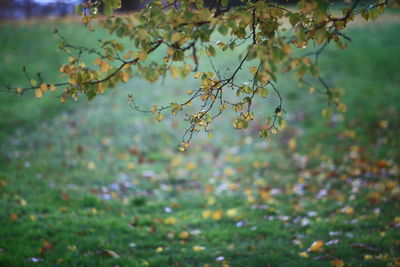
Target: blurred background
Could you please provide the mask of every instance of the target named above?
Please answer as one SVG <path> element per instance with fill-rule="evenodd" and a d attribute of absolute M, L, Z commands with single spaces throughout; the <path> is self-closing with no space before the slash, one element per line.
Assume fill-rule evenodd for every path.
<path fill-rule="evenodd" d="M 216 121 L 212 138 L 203 133 L 194 136 L 189 150 L 182 153 L 177 150 L 186 124 L 182 116 L 165 115 L 160 124 L 155 117 L 132 110 L 127 103 L 129 94 L 134 93 L 138 104 L 145 108 L 157 103 L 163 105 L 185 97 L 186 91 L 198 87 L 198 80 L 190 77 L 183 81 L 170 77 L 152 84 L 137 76 L 89 102 L 83 95 L 77 101 L 59 102 L 59 91 L 46 93 L 42 99 L 36 99 L 31 91 L 19 97 L 11 93 L 0 93 L 0 242 L 0 265 L 10 266 L 40 263 L 46 266 L 68 265 L 173 266 L 281 266 L 339 266 L 343 265 L 394 266 L 398 263 L 399 218 L 400 100 L 400 59 L 400 16 L 398 10 L 389 10 L 375 22 L 356 19 L 344 32 L 353 39 L 343 51 L 331 43 L 320 57 L 321 74 L 329 85 L 343 92 L 342 99 L 348 108 L 345 113 L 336 112 L 331 120 L 323 120 L 321 112 L 326 106 L 326 99 L 307 86 L 298 84 L 292 73 L 280 74 L 276 85 L 284 99 L 286 127 L 270 140 L 259 139 L 258 130 L 275 107 L 278 100 L 271 89 L 268 98 L 255 102 L 256 118 L 247 131 L 235 131 L 232 126 L 233 113 Z M 21 69 L 24 65 L 32 76 L 39 72 L 44 79 L 52 83 L 62 80 L 58 71 L 60 65 L 68 61 L 68 56 L 58 49 L 59 38 L 53 34 L 55 28 L 72 43 L 88 47 L 99 47 L 98 39 L 116 38 L 100 28 L 88 32 L 73 13 L 76 1 L 2 0 L 0 11 L 0 85 L 24 86 L 28 81 Z M 238 64 L 240 51 L 220 53 L 213 64 L 222 70 Z M 305 54 L 319 48 L 310 43 L 306 50 L 296 49 L 294 54 Z M 201 70 L 211 69 L 208 58 L 203 56 L 200 65 Z M 161 51 L 154 55 L 154 60 L 162 60 L 165 54 Z M 249 79 L 244 71 L 238 78 L 239 83 Z M 87 54 L 84 58 L 90 65 L 95 58 Z M 215 34 L 212 41 L 225 40 L 223 36 Z M 317 81 L 307 78 L 316 88 L 320 86 Z M 128 40 L 122 40 L 127 48 L 132 46 Z M 140 8 L 135 0 L 130 8 Z"/>

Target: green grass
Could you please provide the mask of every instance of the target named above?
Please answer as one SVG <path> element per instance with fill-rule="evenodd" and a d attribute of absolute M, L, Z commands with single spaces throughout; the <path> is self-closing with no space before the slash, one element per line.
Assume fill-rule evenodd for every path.
<path fill-rule="evenodd" d="M 195 137 L 191 149 L 183 154 L 176 151 L 185 123 L 174 117 L 167 117 L 162 124 L 143 114 L 134 112 L 126 103 L 128 94 L 134 90 L 146 92 L 138 98 L 145 107 L 160 102 L 166 103 L 178 91 L 184 91 L 196 85 L 196 81 L 189 79 L 184 82 L 168 78 L 164 84 L 149 84 L 136 78 L 126 85 L 88 102 L 83 98 L 76 103 L 58 104 L 55 94 L 36 101 L 30 94 L 19 98 L 5 94 L 0 95 L 0 125 L 1 129 L 0 186 L 0 266 L 7 266 L 93 266 L 202 266 L 206 264 L 213 266 L 328 266 L 337 258 L 350 266 L 385 266 L 398 263 L 399 251 L 398 211 L 399 175 L 399 74 L 400 62 L 396 59 L 400 45 L 398 24 L 379 24 L 355 26 L 347 33 L 354 38 L 345 52 L 330 46 L 321 59 L 323 74 L 333 86 L 347 89 L 343 99 L 349 111 L 335 123 L 323 121 L 320 114 L 325 102 L 323 98 L 308 93 L 306 88 L 297 88 L 290 74 L 282 76 L 278 85 L 285 97 L 285 106 L 289 123 L 287 128 L 270 142 L 259 140 L 254 128 L 241 132 L 233 131 L 228 120 L 219 121 L 214 140 L 201 135 Z M 0 65 L 0 82 L 25 83 L 20 67 L 25 64 L 33 73 L 41 69 L 48 79 L 57 79 L 57 66 L 67 58 L 55 50 L 57 40 L 51 34 L 54 23 L 31 25 L 0 25 L 0 56 L 7 63 Z M 56 24 L 60 32 L 72 40 L 89 45 L 106 35 L 100 32 L 89 34 L 73 22 Z M 323 250 L 300 255 L 319 239 L 324 242 Z M 230 56 L 218 61 L 218 65 L 234 63 L 237 58 Z M 288 149 L 289 139 L 297 141 L 297 148 Z M 390 125 L 386 128 L 379 127 L 379 121 L 385 121 Z M 183 232 L 190 232 L 188 239 L 178 237 Z M 259 113 L 266 109 L 264 104 L 258 104 Z M 236 214 L 228 216 L 229 209 L 235 209 Z M 330 240 L 339 240 L 336 244 L 326 245 Z M 119 258 L 113 257 L 109 250 L 117 253 Z M 205 247 L 195 252 L 195 246 Z M 41 261 L 34 264 L 32 257 Z M 211 217 L 204 218 L 210 210 Z M 218 211 L 223 215 L 217 220 Z"/>

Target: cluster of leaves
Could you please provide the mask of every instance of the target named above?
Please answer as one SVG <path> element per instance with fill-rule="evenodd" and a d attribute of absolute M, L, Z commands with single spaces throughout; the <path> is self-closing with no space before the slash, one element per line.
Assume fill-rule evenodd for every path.
<path fill-rule="evenodd" d="M 101 0 L 82 4 L 77 7 L 77 12 L 82 15 L 82 21 L 90 30 L 92 19 L 99 17 L 99 10 L 104 10 L 106 17 L 100 17 L 100 26 L 108 30 L 113 36 L 112 40 L 101 41 L 101 47 L 97 49 L 72 45 L 56 31 L 62 40 L 59 48 L 70 55 L 69 62 L 61 66 L 60 70 L 66 81 L 56 84 L 44 82 L 40 76 L 36 79 L 31 79 L 25 70 L 30 86 L 23 88 L 8 87 L 21 94 L 28 90 L 35 90 L 38 99 L 49 87 L 52 92 L 58 88 L 62 89 L 61 101 L 65 101 L 69 98 L 76 99 L 79 94 L 84 94 L 90 99 L 121 82 L 125 83 L 136 74 L 151 82 L 155 82 L 169 73 L 175 78 L 184 78 L 194 73 L 194 77 L 200 81 L 197 90 L 187 90 L 188 98 L 182 102 L 173 102 L 164 106 L 155 105 L 149 109 L 143 109 L 135 103 L 133 94 L 128 97 L 133 110 L 154 114 L 160 122 L 168 109 L 174 115 L 181 113 L 196 101 L 197 111 L 186 111 L 185 118 L 189 125 L 183 136 L 180 151 L 186 150 L 193 134 L 202 130 L 209 132 L 213 121 L 230 107 L 237 115 L 233 122 L 233 127 L 237 129 L 246 129 L 255 115 L 252 110 L 252 103 L 258 99 L 269 98 L 269 90 L 279 99 L 274 102 L 274 112 L 267 117 L 259 135 L 266 138 L 278 132 L 282 122 L 283 100 L 276 85 L 277 74 L 281 72 L 294 71 L 300 82 L 309 85 L 306 79 L 307 75 L 321 82 L 321 88 L 309 88 L 327 96 L 329 105 L 322 113 L 327 117 L 333 115 L 333 107 L 345 112 L 346 106 L 338 100 L 340 93 L 329 86 L 321 77 L 318 66 L 318 56 L 330 42 L 336 43 L 338 47 L 345 48 L 349 37 L 341 32 L 358 15 L 367 20 L 375 20 L 379 14 L 383 13 L 386 7 L 395 3 L 388 0 L 375 0 L 368 6 L 359 7 L 360 0 L 343 9 L 341 14 L 333 14 L 330 9 L 331 2 L 324 0 L 300 0 L 294 10 L 270 1 L 242 1 L 241 5 L 233 7 L 229 0 L 214 0 L 211 6 L 206 6 L 203 0 L 160 0 L 148 1 L 146 8 L 128 15 L 120 16 L 112 16 L 113 10 L 121 7 L 120 0 Z M 213 58 L 230 50 L 240 50 L 240 57 L 237 67 L 228 66 L 224 72 L 213 65 Z M 293 54 L 294 48 L 305 48 L 312 44 L 319 46 L 317 51 L 303 55 Z M 212 71 L 199 71 L 199 59 L 205 54 L 211 63 Z M 249 65 L 247 74 L 249 78 L 247 82 L 238 82 L 237 74 L 244 69 L 244 65 Z M 82 55 L 86 53 L 98 56 L 92 64 L 82 62 Z M 156 50 L 165 55 L 163 60 L 153 60 L 150 55 Z M 216 32 L 225 37 L 228 41 L 212 40 Z M 128 48 L 119 39 L 128 38 L 131 44 Z"/>

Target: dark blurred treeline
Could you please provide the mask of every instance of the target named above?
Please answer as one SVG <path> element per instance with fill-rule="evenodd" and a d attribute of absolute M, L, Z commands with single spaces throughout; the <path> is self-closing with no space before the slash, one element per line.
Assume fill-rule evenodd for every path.
<path fill-rule="evenodd" d="M 85 2 L 85 0 L 0 0 L 0 19 L 21 19 L 39 16 L 54 16 L 59 17 L 74 14 L 75 6 L 80 3 Z M 138 0 L 122 0 L 122 7 L 119 12 L 127 12 L 141 9 L 146 5 Z M 218 0 L 205 0 L 206 6 L 213 7 Z M 230 0 L 230 6 L 241 5 L 241 0 Z M 281 3 L 295 3 L 299 0 L 277 0 Z"/>
<path fill-rule="evenodd" d="M 68 15 L 73 14 L 75 10 L 75 5 L 79 3 L 82 0 L 46 0 L 48 1 L 40 0 L 37 1 L 33 0 L 0 0 L 0 19 L 22 19 L 41 16 L 51 16 L 60 17 Z"/>

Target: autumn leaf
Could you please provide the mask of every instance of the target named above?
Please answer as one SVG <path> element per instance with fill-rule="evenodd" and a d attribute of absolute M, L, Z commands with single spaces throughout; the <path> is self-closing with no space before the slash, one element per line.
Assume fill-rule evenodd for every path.
<path fill-rule="evenodd" d="M 194 245 L 192 249 L 194 249 L 192 250 L 197 252 L 205 250 L 205 247 L 196 245 L 195 247 Z"/>
<path fill-rule="evenodd" d="M 182 231 L 179 235 L 179 238 L 182 239 L 188 239 L 190 236 L 189 232 L 185 231 L 183 233 Z"/>
<path fill-rule="evenodd" d="M 43 92 L 47 91 L 48 89 L 48 85 L 44 83 L 43 82 L 40 86 L 40 90 Z"/>
<path fill-rule="evenodd" d="M 237 209 L 233 208 L 233 209 L 226 210 L 228 211 L 226 213 L 228 217 L 233 217 L 237 215 Z"/>
<path fill-rule="evenodd" d="M 87 168 L 90 170 L 92 170 L 96 169 L 96 165 L 95 162 L 91 161 L 90 160 L 87 164 Z"/>
<path fill-rule="evenodd" d="M 299 255 L 300 257 L 307 258 L 309 257 L 309 254 L 306 252 L 300 252 Z"/>
<path fill-rule="evenodd" d="M 10 214 L 9 217 L 10 220 L 17 220 L 19 218 L 18 214 L 14 213 L 12 214 Z"/>
<path fill-rule="evenodd" d="M 202 72 L 197 72 L 194 76 L 195 79 L 198 79 L 202 74 Z"/>
<path fill-rule="evenodd" d="M 105 255 L 110 257 L 113 258 L 120 258 L 120 256 L 115 252 L 111 250 L 106 249 L 102 251 L 104 255 L 105 253 Z"/>
<path fill-rule="evenodd" d="M 53 244 L 49 242 L 46 240 L 43 241 L 43 245 L 39 250 L 40 254 L 42 254 L 42 255 L 49 251 L 53 249 Z"/>
<path fill-rule="evenodd" d="M 102 61 L 100 67 L 101 71 L 105 73 L 109 71 L 110 67 L 109 63 L 105 61 Z"/>
<path fill-rule="evenodd" d="M 123 57 L 123 59 L 127 60 L 131 58 L 132 56 L 132 50 L 129 50 Z"/>
<path fill-rule="evenodd" d="M 164 224 L 169 225 L 173 225 L 177 223 L 177 219 L 174 217 L 169 217 L 164 220 Z"/>
<path fill-rule="evenodd" d="M 212 219 L 215 220 L 221 220 L 223 216 L 223 210 L 219 210 L 212 213 Z"/>
<path fill-rule="evenodd" d="M 205 219 L 209 218 L 210 217 L 212 212 L 209 210 L 204 210 L 202 213 L 202 217 Z"/>
<path fill-rule="evenodd" d="M 164 116 L 160 113 L 159 112 L 157 116 L 157 120 L 158 122 L 162 121 L 163 117 Z"/>
<path fill-rule="evenodd" d="M 97 58 L 95 59 L 93 64 L 96 66 L 103 64 L 102 63 L 102 59 L 101 58 Z"/>
<path fill-rule="evenodd" d="M 35 97 L 37 98 L 41 98 L 43 95 L 42 90 L 40 89 L 35 89 Z"/>
<path fill-rule="evenodd" d="M 344 262 L 339 259 L 334 259 L 336 260 L 331 261 L 331 265 L 335 267 L 340 267 L 344 266 Z"/>
<path fill-rule="evenodd" d="M 316 252 L 321 251 L 323 246 L 324 246 L 324 242 L 319 240 L 318 241 L 314 241 L 308 249 L 308 251 Z"/>

